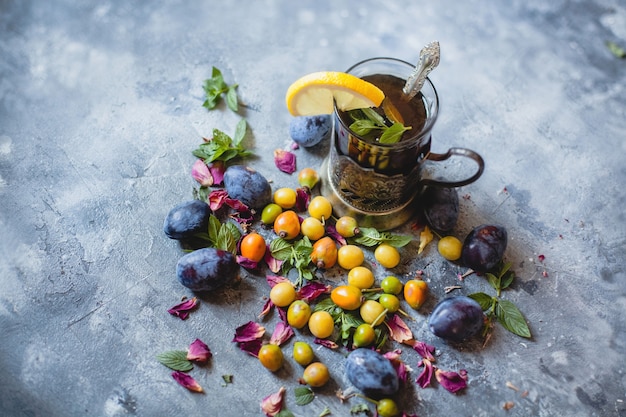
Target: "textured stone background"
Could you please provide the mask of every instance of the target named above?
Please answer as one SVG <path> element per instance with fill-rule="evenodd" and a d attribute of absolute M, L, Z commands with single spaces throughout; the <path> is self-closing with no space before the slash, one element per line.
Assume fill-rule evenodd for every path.
<path fill-rule="evenodd" d="M 460 190 L 462 215 L 455 234 L 462 238 L 473 226 L 486 222 L 506 225 L 510 238 L 506 256 L 517 273 L 517 284 L 505 294 L 527 315 L 534 338 L 523 340 L 497 327 L 488 345 L 449 346 L 428 333 L 424 320 L 447 286 L 458 284 L 459 267 L 441 260 L 434 246 L 418 257 L 416 243 L 403 250 L 404 264 L 393 272 L 406 279 L 422 269 L 434 295 L 410 325 L 417 337 L 437 346 L 441 368 L 469 371 L 469 387 L 462 395 L 451 395 L 438 386 L 421 390 L 412 382 L 397 398 L 406 410 L 423 416 L 452 415 L 475 416 L 625 416 L 626 298 L 624 259 L 626 252 L 624 165 L 626 146 L 626 60 L 614 58 L 605 45 L 607 39 L 626 47 L 626 6 L 622 0 L 548 1 L 541 0 L 404 2 L 265 1 L 247 2 L 10 1 L 0 1 L 0 414 L 4 416 L 230 416 L 261 415 L 259 401 L 282 386 L 288 387 L 287 407 L 298 416 L 316 416 L 326 407 L 343 417 L 358 400 L 341 405 L 332 393 L 350 385 L 343 375 L 342 354 L 320 348 L 318 358 L 332 366 L 332 381 L 309 406 L 297 407 L 292 393 L 301 369 L 293 361 L 273 375 L 230 343 L 236 327 L 257 317 L 268 291 L 263 277 L 244 272 L 241 285 L 204 298 L 199 309 L 184 323 L 165 312 L 189 292 L 177 283 L 173 269 L 182 250 L 161 233 L 162 220 L 172 206 L 192 197 L 191 152 L 215 127 L 231 134 L 240 116 L 252 127 L 246 141 L 259 157 L 248 161 L 277 186 L 296 186 L 296 180 L 273 167 L 272 151 L 290 146 L 284 94 L 289 84 L 301 75 L 318 70 L 344 70 L 359 60 L 375 56 L 391 56 L 415 62 L 423 45 L 437 39 L 442 47 L 441 64 L 431 75 L 441 98 L 441 115 L 434 132 L 434 151 L 462 145 L 480 152 L 488 164 L 481 180 Z M 210 366 L 193 370 L 206 394 L 191 394 L 176 384 L 154 355 L 167 350 L 185 348 L 199 336 L 215 353 Z M 238 115 L 224 108 L 209 113 L 203 107 L 202 81 L 210 76 L 211 65 L 220 68 L 229 82 L 236 81 L 247 108 Z M 328 147 L 297 151 L 299 167 L 319 165 Z M 471 276 L 456 293 L 489 291 L 483 279 Z M 417 371 L 417 355 L 405 350 L 406 362 Z M 234 383 L 223 387 L 221 375 L 234 374 Z M 506 400 L 516 404 L 509 412 L 501 409 Z M 264 324 L 272 330 L 276 315 Z M 389 272 L 376 268 L 378 279 Z M 507 380 L 521 390 L 506 388 Z"/>

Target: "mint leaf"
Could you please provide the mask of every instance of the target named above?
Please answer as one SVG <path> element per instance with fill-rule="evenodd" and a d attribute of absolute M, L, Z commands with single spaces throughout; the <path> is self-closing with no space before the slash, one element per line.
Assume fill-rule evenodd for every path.
<path fill-rule="evenodd" d="M 385 129 L 379 139 L 379 143 L 384 144 L 394 144 L 400 141 L 402 135 L 406 130 L 410 130 L 412 127 L 406 127 L 400 123 L 394 123 L 392 126 Z"/>
<path fill-rule="evenodd" d="M 229 136 L 218 129 L 213 129 L 213 137 L 200 144 L 192 153 L 196 157 L 203 159 L 205 163 L 209 164 L 215 161 L 220 160 L 226 162 L 236 158 L 244 158 L 252 155 L 251 151 L 245 149 L 240 143 L 245 135 L 246 123 L 243 119 L 238 123 L 235 134 L 236 141 Z"/>
<path fill-rule="evenodd" d="M 475 293 L 468 295 L 471 298 L 478 302 L 484 312 L 492 308 L 493 304 L 494 298 L 485 293 L 481 292 L 477 293 Z"/>
<path fill-rule="evenodd" d="M 204 81 L 203 88 L 205 92 L 205 100 L 203 103 L 203 107 L 207 108 L 207 110 L 211 110 L 215 108 L 219 102 L 222 94 L 226 94 L 226 99 L 228 107 L 235 112 L 238 110 L 236 89 L 238 84 L 234 84 L 230 86 L 226 83 L 220 70 L 215 67 L 212 67 L 212 74 L 211 78 Z"/>
<path fill-rule="evenodd" d="M 626 49 L 623 48 L 614 42 L 610 41 L 606 41 L 606 45 L 610 52 L 616 57 L 622 59 L 626 58 Z"/>
<path fill-rule="evenodd" d="M 296 402 L 297 405 L 302 406 L 306 405 L 313 401 L 315 395 L 311 388 L 307 387 L 298 387 L 293 391 L 295 392 Z"/>
<path fill-rule="evenodd" d="M 511 302 L 507 300 L 499 300 L 496 306 L 496 316 L 498 321 L 509 331 L 521 337 L 530 338 L 531 334 L 525 319 L 519 309 Z"/>
<path fill-rule="evenodd" d="M 349 127 L 353 132 L 361 136 L 365 136 L 373 130 L 381 128 L 368 120 L 362 120 L 357 120 L 352 123 Z"/>
<path fill-rule="evenodd" d="M 193 369 L 193 364 L 187 358 L 187 351 L 177 350 L 172 350 L 157 355 L 156 357 L 159 362 L 164 365 L 173 370 L 184 372 L 187 372 Z"/>
<path fill-rule="evenodd" d="M 332 414 L 332 413 L 328 407 L 327 407 L 317 416 L 320 417 L 326 417 Z"/>
<path fill-rule="evenodd" d="M 279 413 L 274 416 L 277 417 L 295 417 L 293 413 L 291 411 L 284 409 L 279 412 Z"/>
<path fill-rule="evenodd" d="M 227 91 L 226 98 L 227 105 L 232 111 L 237 112 L 238 110 L 238 99 L 236 90 L 237 86 L 236 84 L 231 86 L 230 86 Z"/>
<path fill-rule="evenodd" d="M 239 147 L 245 136 L 247 129 L 247 123 L 245 119 L 241 119 L 238 123 L 235 129 L 235 133 L 232 140 L 233 144 L 237 147 Z"/>
<path fill-rule="evenodd" d="M 221 223 L 217 217 L 212 214 L 209 216 L 208 233 L 209 239 L 213 246 L 216 246 L 216 244 L 219 238 L 219 234 L 221 227 Z"/>
<path fill-rule="evenodd" d="M 370 416 L 370 412 L 369 407 L 367 404 L 363 403 L 364 404 L 360 404 L 352 406 L 350 410 L 350 415 L 355 414 L 364 413 Z"/>
<path fill-rule="evenodd" d="M 291 257 L 292 247 L 291 243 L 286 240 L 282 238 L 275 238 L 270 244 L 270 249 L 272 257 L 280 261 L 285 261 Z"/>
<path fill-rule="evenodd" d="M 371 247 L 376 246 L 382 243 L 386 243 L 397 248 L 405 246 L 413 240 L 412 236 L 392 234 L 388 232 L 379 232 L 376 228 L 360 227 L 360 233 L 350 240 L 353 242 L 364 246 Z"/>

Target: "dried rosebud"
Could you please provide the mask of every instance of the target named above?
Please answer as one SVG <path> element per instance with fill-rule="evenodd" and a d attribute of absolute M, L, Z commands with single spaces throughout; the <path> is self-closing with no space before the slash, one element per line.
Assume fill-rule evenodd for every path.
<path fill-rule="evenodd" d="M 304 188 L 300 187 L 296 189 L 296 202 L 295 207 L 298 212 L 303 212 L 307 210 L 310 201 L 311 195 L 310 191 L 308 187 Z"/>
<path fill-rule="evenodd" d="M 419 367 L 425 367 L 417 378 L 416 382 L 421 388 L 425 388 L 431 384 L 431 381 L 434 374 L 434 367 L 431 362 L 431 361 L 427 359 L 422 359 L 418 364 Z"/>
<path fill-rule="evenodd" d="M 169 309 L 168 308 L 168 313 L 175 316 L 180 318 L 182 320 L 186 320 L 189 316 L 189 312 L 194 309 L 197 305 L 197 298 L 193 297 L 182 302 L 176 305 Z"/>
<path fill-rule="evenodd" d="M 207 362 L 211 358 L 212 354 L 210 350 L 206 344 L 199 339 L 196 339 L 189 347 L 187 355 L 187 360 L 203 363 Z"/>
<path fill-rule="evenodd" d="M 315 344 L 318 344 L 327 348 L 334 350 L 339 348 L 338 344 L 330 340 L 325 339 L 315 338 L 314 341 Z"/>
<path fill-rule="evenodd" d="M 264 398 L 261 403 L 261 408 L 265 415 L 269 417 L 275 416 L 282 410 L 284 395 L 286 391 L 285 387 L 280 387 L 279 391 Z"/>
<path fill-rule="evenodd" d="M 235 332 L 235 336 L 232 341 L 237 343 L 250 341 L 262 338 L 265 332 L 265 328 L 256 322 L 251 321 L 238 327 Z"/>
<path fill-rule="evenodd" d="M 292 328 L 288 325 L 281 321 L 277 323 L 269 343 L 279 346 L 283 344 L 293 336 L 294 336 L 294 332 Z"/>
<path fill-rule="evenodd" d="M 296 171 L 296 156 L 292 152 L 279 149 L 274 151 L 274 159 L 276 167 L 280 170 L 286 173 L 291 174 Z"/>
<path fill-rule="evenodd" d="M 435 374 L 437 381 L 447 390 L 452 393 L 455 393 L 467 387 L 467 371 L 462 370 L 458 373 L 451 371 L 443 371 L 439 369 L 435 369 Z"/>
<path fill-rule="evenodd" d="M 332 287 L 316 281 L 312 281 L 307 283 L 298 290 L 298 298 L 310 303 L 314 301 L 323 294 L 330 294 Z"/>
<path fill-rule="evenodd" d="M 410 340 L 413 340 L 413 336 L 412 332 L 404 321 L 397 314 L 393 314 L 390 319 L 385 322 L 389 330 L 389 337 L 393 340 L 399 343 L 403 343 Z"/>
<path fill-rule="evenodd" d="M 424 342 L 416 341 L 413 345 L 413 349 L 423 358 L 431 362 L 435 361 L 434 353 L 435 351 L 435 346 L 429 345 Z"/>
<path fill-rule="evenodd" d="M 208 167 L 205 162 L 201 159 L 197 159 L 195 163 L 193 164 L 191 174 L 194 179 L 203 187 L 211 187 L 214 183 L 214 179 Z"/>
<path fill-rule="evenodd" d="M 174 371 L 171 376 L 182 386 L 186 388 L 191 391 L 200 393 L 204 391 L 195 379 L 186 373 L 179 371 Z"/>

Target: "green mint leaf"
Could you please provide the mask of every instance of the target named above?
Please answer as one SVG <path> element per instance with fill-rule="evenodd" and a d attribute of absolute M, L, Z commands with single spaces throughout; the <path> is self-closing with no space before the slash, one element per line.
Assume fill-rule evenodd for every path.
<path fill-rule="evenodd" d="M 515 275 L 512 271 L 508 271 L 504 276 L 502 276 L 500 285 L 501 289 L 505 289 L 509 287 L 512 283 L 514 281 Z"/>
<path fill-rule="evenodd" d="M 241 143 L 245 137 L 247 129 L 247 123 L 245 119 L 241 119 L 237 124 L 235 129 L 235 133 L 233 137 L 233 141 L 232 141 L 235 146 L 240 146 Z"/>
<path fill-rule="evenodd" d="M 394 123 L 391 127 L 385 129 L 379 139 L 379 143 L 384 144 L 394 144 L 400 141 L 402 135 L 406 130 L 410 130 L 410 127 L 406 127 L 400 123 Z"/>
<path fill-rule="evenodd" d="M 270 247 L 271 255 L 276 259 L 281 261 L 285 261 L 291 258 L 292 252 L 292 244 L 286 240 L 282 238 L 276 238 L 270 243 Z"/>
<path fill-rule="evenodd" d="M 211 214 L 209 217 L 208 232 L 209 239 L 213 245 L 214 247 L 217 244 L 221 227 L 221 223 L 217 217 Z"/>
<path fill-rule="evenodd" d="M 622 59 L 626 58 L 626 49 L 623 48 L 614 42 L 610 41 L 606 41 L 606 45 L 611 53 L 616 57 Z"/>
<path fill-rule="evenodd" d="M 494 298 L 485 293 L 481 292 L 477 293 L 475 293 L 468 295 L 471 298 L 478 302 L 484 312 L 492 308 Z"/>
<path fill-rule="evenodd" d="M 332 315 L 334 316 L 337 309 L 337 307 L 330 298 L 325 298 L 315 304 L 314 311 L 326 311 Z"/>
<path fill-rule="evenodd" d="M 364 413 L 370 416 L 370 412 L 369 407 L 367 404 L 363 403 L 364 404 L 358 404 L 351 407 L 350 412 L 351 415 L 355 414 Z"/>
<path fill-rule="evenodd" d="M 233 375 L 231 374 L 226 374 L 221 376 L 224 382 L 224 384 L 231 384 L 233 381 Z"/>
<path fill-rule="evenodd" d="M 307 387 L 298 387 L 294 389 L 296 400 L 296 404 L 300 406 L 306 405 L 313 401 L 315 395 L 311 388 Z"/>
<path fill-rule="evenodd" d="M 236 90 L 237 86 L 236 84 L 229 87 L 226 94 L 226 99 L 227 105 L 233 112 L 237 112 L 238 110 L 238 99 Z"/>
<path fill-rule="evenodd" d="M 291 411 L 284 409 L 279 412 L 279 413 L 274 416 L 277 417 L 295 417 L 293 413 Z"/>
<path fill-rule="evenodd" d="M 187 358 L 187 352 L 180 350 L 174 350 L 170 351 L 164 352 L 156 356 L 157 360 L 162 364 L 173 370 L 187 372 L 193 369 L 193 364 Z"/>
<path fill-rule="evenodd" d="M 413 236 L 403 235 L 399 235 L 388 233 L 383 233 L 382 236 L 381 243 L 386 243 L 397 248 L 405 246 L 413 240 Z"/>
<path fill-rule="evenodd" d="M 519 309 L 511 302 L 507 300 L 499 300 L 496 306 L 496 316 L 498 321 L 509 331 L 521 337 L 530 338 L 531 334 L 525 319 Z"/>
<path fill-rule="evenodd" d="M 387 127 L 386 126 L 385 118 L 375 111 L 374 109 L 370 108 L 365 108 L 361 109 L 362 112 L 368 119 L 381 128 Z"/>
<path fill-rule="evenodd" d="M 381 235 L 379 231 L 375 228 L 363 227 L 359 227 L 360 233 L 352 239 L 355 243 L 365 246 L 369 247 L 376 246 L 381 240 Z"/>
<path fill-rule="evenodd" d="M 370 121 L 362 119 L 363 120 L 357 120 L 352 123 L 349 127 L 349 129 L 358 135 L 365 136 L 373 130 L 381 128 Z"/>
<path fill-rule="evenodd" d="M 216 248 L 231 252 L 235 256 L 237 253 L 237 243 L 241 237 L 241 233 L 235 224 L 231 222 L 227 222 L 222 224 L 219 231 L 218 238 L 216 245 L 215 244 Z"/>
<path fill-rule="evenodd" d="M 247 125 L 243 118 L 237 125 L 235 135 L 235 140 L 223 132 L 218 129 L 213 129 L 213 137 L 207 141 L 202 143 L 192 152 L 194 156 L 202 159 L 208 164 L 215 161 L 220 160 L 225 162 L 237 158 L 244 158 L 252 155 L 252 152 L 247 150 L 241 146 L 241 142 L 245 136 Z"/>
<path fill-rule="evenodd" d="M 328 407 L 327 407 L 317 416 L 320 417 L 326 417 L 332 414 L 332 413 Z"/>
<path fill-rule="evenodd" d="M 497 276 L 491 273 L 486 273 L 485 276 L 490 286 L 495 290 L 499 292 L 500 288 L 500 278 Z"/>

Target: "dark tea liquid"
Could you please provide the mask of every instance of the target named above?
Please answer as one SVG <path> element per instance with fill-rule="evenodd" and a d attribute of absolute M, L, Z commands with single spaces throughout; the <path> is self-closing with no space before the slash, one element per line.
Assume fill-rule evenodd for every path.
<path fill-rule="evenodd" d="M 364 168 L 372 168 L 377 172 L 385 175 L 408 174 L 418 165 L 421 158 L 430 151 L 430 132 L 422 132 L 427 119 L 427 112 L 422 93 L 419 93 L 408 102 L 404 97 L 402 89 L 406 81 L 395 76 L 380 74 L 363 76 L 362 78 L 380 88 L 385 94 L 385 100 L 390 100 L 401 116 L 405 126 L 411 126 L 410 130 L 404 132 L 400 140 L 393 145 L 379 144 L 378 139 L 382 130 L 375 130 L 364 136 L 359 136 L 348 129 L 354 121 L 348 112 L 336 111 L 339 119 L 335 125 L 336 135 L 336 141 L 340 154 L 348 156 Z M 381 108 L 373 109 L 383 116 L 386 112 Z"/>

